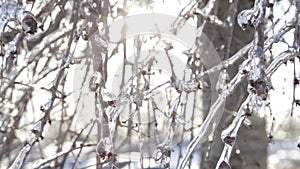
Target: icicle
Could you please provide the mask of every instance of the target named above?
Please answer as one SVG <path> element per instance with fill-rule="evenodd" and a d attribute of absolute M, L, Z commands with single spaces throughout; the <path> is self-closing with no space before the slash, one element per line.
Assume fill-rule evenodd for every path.
<path fill-rule="evenodd" d="M 180 115 L 177 114 L 177 108 L 180 101 L 180 99 L 178 96 L 177 98 L 173 100 L 172 104 L 169 110 L 166 114 L 167 117 L 169 117 L 168 126 L 167 135 L 165 139 L 161 144 L 157 145 L 157 153 L 155 154 L 160 154 L 160 158 L 156 156 L 156 161 L 160 160 L 162 164 L 163 164 L 165 168 L 170 168 L 170 164 L 171 148 L 170 149 L 173 139 L 174 135 L 175 135 L 174 131 L 175 129 L 175 125 L 178 123 L 185 123 L 185 122 L 184 118 Z"/>

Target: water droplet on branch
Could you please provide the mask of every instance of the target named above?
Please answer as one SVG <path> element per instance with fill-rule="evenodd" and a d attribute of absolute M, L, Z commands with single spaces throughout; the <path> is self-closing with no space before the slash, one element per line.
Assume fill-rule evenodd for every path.
<path fill-rule="evenodd" d="M 224 69 L 220 72 L 218 81 L 216 85 L 216 90 L 219 94 L 223 94 L 222 93 L 226 88 L 228 84 L 229 80 L 229 75 L 226 69 Z"/>

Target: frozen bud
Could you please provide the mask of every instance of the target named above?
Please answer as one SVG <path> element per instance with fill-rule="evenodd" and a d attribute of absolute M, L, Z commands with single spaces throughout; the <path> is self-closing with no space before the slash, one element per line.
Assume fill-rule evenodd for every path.
<path fill-rule="evenodd" d="M 256 27 L 259 22 L 260 17 L 261 17 L 259 9 L 248 9 L 241 11 L 238 15 L 237 19 L 239 26 L 243 29 L 241 30 L 245 30 L 247 26 L 249 26 Z"/>
<path fill-rule="evenodd" d="M 228 135 L 229 136 L 224 136 L 226 137 L 222 138 L 223 143 L 224 141 L 225 143 L 231 145 L 229 146 L 233 146 L 234 143 L 236 138 L 234 137 L 232 137 Z"/>
<path fill-rule="evenodd" d="M 41 134 L 42 128 L 42 122 L 40 121 L 36 123 L 35 123 L 33 128 L 32 131 L 34 134 Z"/>
<path fill-rule="evenodd" d="M 98 12 L 94 9 L 92 7 L 88 2 L 82 2 L 80 6 L 80 11 L 81 15 L 84 19 L 95 20 L 93 21 L 97 20 L 98 16 Z"/>
<path fill-rule="evenodd" d="M 226 69 L 224 69 L 220 72 L 218 81 L 216 85 L 216 90 L 220 95 L 224 89 L 225 90 L 229 81 L 229 75 Z"/>
<path fill-rule="evenodd" d="M 176 114 L 178 106 L 178 105 L 180 101 L 179 97 L 178 97 L 174 100 L 173 101 L 169 110 L 166 114 L 167 117 L 171 117 L 174 113 Z"/>
<path fill-rule="evenodd" d="M 173 49 L 173 47 L 172 42 L 165 42 L 165 45 L 167 45 L 163 48 L 167 51 Z"/>
<path fill-rule="evenodd" d="M 265 73 L 263 69 L 259 68 L 257 68 L 252 70 L 251 70 L 248 77 L 248 81 L 251 87 L 252 87 L 252 91 L 262 98 L 264 100 L 266 100 L 268 96 L 268 92 L 272 89 L 273 89 L 273 87 L 269 79 L 270 78 L 267 78 Z"/>
<path fill-rule="evenodd" d="M 251 9 L 246 9 L 248 10 L 244 10 L 239 13 L 237 19 L 238 23 L 242 30 L 245 30 L 248 25 L 251 25 L 251 18 L 253 15 L 254 11 Z"/>
<path fill-rule="evenodd" d="M 267 7 L 268 7 L 272 8 L 274 5 L 274 0 L 268 0 L 267 3 Z"/>
<path fill-rule="evenodd" d="M 40 109 L 41 111 L 47 113 L 45 112 L 49 111 L 52 106 L 52 101 L 50 98 L 49 101 L 43 105 L 40 106 Z"/>
<path fill-rule="evenodd" d="M 97 91 L 97 90 L 101 85 L 103 82 L 102 76 L 101 76 L 100 72 L 95 72 L 91 77 L 89 81 L 89 87 L 90 91 L 94 91 L 93 92 Z"/>
<path fill-rule="evenodd" d="M 27 11 L 25 16 L 24 14 L 24 18 L 23 18 L 21 23 L 23 31 L 26 33 L 33 34 L 37 32 L 37 22 L 33 15 L 28 12 Z"/>

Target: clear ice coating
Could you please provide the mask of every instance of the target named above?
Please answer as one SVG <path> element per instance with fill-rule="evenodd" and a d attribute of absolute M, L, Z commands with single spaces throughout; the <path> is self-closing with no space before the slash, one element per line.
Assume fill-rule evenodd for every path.
<path fill-rule="evenodd" d="M 261 97 L 264 100 L 266 100 L 268 96 L 268 92 L 272 89 L 272 85 L 269 79 L 266 74 L 264 69 L 265 69 L 263 64 L 261 63 L 256 63 L 250 71 L 248 75 L 248 83 L 249 81 L 248 92 L 250 93 L 254 93 Z M 255 57 L 254 59 L 256 59 Z"/>
<path fill-rule="evenodd" d="M 23 36 L 24 32 L 26 33 L 33 34 L 37 32 L 37 22 L 33 14 L 28 11 L 24 10 L 23 8 L 19 8 L 16 1 L 8 1 L 10 2 L 6 2 L 0 3 L 0 37 L 1 39 L 4 33 L 5 27 L 9 21 L 14 21 L 18 23 L 18 24 L 22 26 L 22 31 L 13 38 L 15 39 L 8 44 L 10 45 L 6 45 L 4 49 L 5 55 L 2 60 L 1 71 L 5 70 L 9 61 L 9 60 L 17 51 L 18 46 Z"/>
<path fill-rule="evenodd" d="M 108 42 L 105 40 L 107 39 L 105 39 L 98 34 L 95 34 L 95 40 L 96 38 L 97 45 L 107 48 L 108 46 Z"/>
<path fill-rule="evenodd" d="M 37 121 L 39 122 L 35 123 L 33 129 L 32 128 L 33 133 L 41 133 L 42 129 L 42 122 L 41 121 Z"/>
<path fill-rule="evenodd" d="M 33 14 L 28 11 L 24 10 L 23 8 L 19 8 L 16 2 L 12 1 L 10 1 L 1 4 L 0 13 L 0 38 L 4 32 L 4 29 L 8 21 L 15 21 L 22 26 L 23 31 L 26 33 L 28 33 L 33 34 L 37 32 L 37 22 Z"/>
<path fill-rule="evenodd" d="M 200 87 L 201 89 L 202 84 L 201 86 L 201 82 L 191 81 L 186 82 L 181 80 L 177 82 L 179 83 L 177 84 L 176 85 L 177 89 L 181 91 L 189 92 L 193 92 L 199 89 Z"/>
<path fill-rule="evenodd" d="M 81 15 L 86 19 L 90 20 L 94 20 L 98 18 L 98 12 L 92 8 L 92 6 L 87 2 L 82 2 L 80 8 Z"/>
<path fill-rule="evenodd" d="M 100 86 L 100 85 L 103 80 L 100 72 L 96 71 L 97 72 L 94 72 L 89 81 L 89 87 L 90 91 L 91 91 L 95 92 Z"/>
<path fill-rule="evenodd" d="M 40 110 L 44 112 L 45 112 L 49 111 L 53 103 L 53 101 L 50 97 L 48 101 L 48 102 L 43 105 L 40 106 Z"/>
<path fill-rule="evenodd" d="M 258 24 L 262 18 L 262 13 L 264 13 L 260 10 L 262 10 L 263 1 L 261 0 L 256 0 L 255 3 L 254 8 L 250 9 L 246 9 L 242 11 L 238 14 L 237 19 L 239 26 L 243 29 L 241 30 L 245 30 L 247 26 L 250 26 L 257 27 Z"/>
<path fill-rule="evenodd" d="M 179 97 L 176 97 L 178 98 L 174 99 L 169 110 L 166 114 L 167 117 L 171 118 L 174 112 L 176 113 L 177 111 L 178 104 L 180 100 L 179 101 Z"/>
<path fill-rule="evenodd" d="M 229 75 L 226 69 L 224 69 L 220 72 L 218 81 L 216 85 L 216 90 L 219 94 L 223 94 L 222 93 L 226 88 L 229 81 Z"/>
<path fill-rule="evenodd" d="M 110 138 L 108 137 L 106 137 L 104 138 L 98 142 L 97 147 L 97 154 L 100 158 L 105 159 L 106 156 L 110 156 L 109 155 L 112 151 L 112 142 Z"/>
<path fill-rule="evenodd" d="M 242 11 L 241 11 L 238 15 L 237 19 L 238 23 L 242 30 L 245 30 L 247 26 L 252 26 L 253 21 L 252 20 L 252 19 L 254 15 L 254 10 L 252 9 L 247 9 Z"/>
<path fill-rule="evenodd" d="M 225 160 L 221 162 L 219 166 L 218 164 L 218 167 L 215 168 L 220 169 L 231 169 L 231 167 L 228 161 Z"/>
<path fill-rule="evenodd" d="M 113 93 L 105 88 L 104 88 L 102 89 L 101 90 L 101 94 L 103 98 L 103 101 L 108 102 L 112 101 L 116 101 L 117 99 L 117 98 L 114 93 Z"/>
<path fill-rule="evenodd" d="M 229 162 L 230 157 L 236 140 L 239 128 L 246 118 L 247 114 L 250 112 L 249 105 L 251 102 L 252 97 L 249 97 L 249 95 L 245 101 L 244 101 L 234 119 L 230 125 L 224 130 L 222 131 L 221 136 L 222 141 L 225 143 L 222 153 L 217 164 L 216 169 L 227 168 L 231 168 Z"/>

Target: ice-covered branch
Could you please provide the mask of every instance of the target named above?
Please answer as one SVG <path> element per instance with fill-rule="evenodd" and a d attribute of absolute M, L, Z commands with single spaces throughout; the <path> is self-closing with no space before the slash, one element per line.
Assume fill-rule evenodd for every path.
<path fill-rule="evenodd" d="M 247 9 L 240 12 L 237 19 L 238 23 L 243 30 L 245 30 L 247 26 L 251 26 L 256 28 L 260 26 L 258 25 L 261 23 L 263 23 L 263 21 L 265 14 L 266 1 L 264 0 L 256 0 L 252 9 Z"/>
<path fill-rule="evenodd" d="M 190 156 L 197 145 L 206 141 L 208 137 L 216 128 L 222 116 L 223 112 L 223 108 L 227 97 L 233 92 L 236 87 L 242 80 L 246 75 L 249 70 L 249 66 L 252 63 L 248 61 L 250 60 L 246 60 L 239 69 L 239 71 L 232 80 L 228 82 L 228 77 L 225 73 L 219 77 L 219 80 L 222 84 L 217 85 L 223 87 L 219 88 L 219 93 L 218 97 L 211 106 L 207 116 L 204 121 L 201 125 L 199 129 L 199 133 L 197 135 L 189 144 L 187 150 L 187 152 L 183 158 L 183 159 L 178 167 L 179 169 L 183 168 L 186 164 Z"/>
<path fill-rule="evenodd" d="M 9 21 L 15 21 L 20 25 L 22 26 L 22 30 L 26 33 L 33 34 L 36 32 L 37 32 L 37 22 L 34 16 L 31 12 L 27 11 L 22 8 L 18 7 L 17 3 L 12 1 L 8 1 L 10 2 L 5 2 L 1 4 L 0 13 L 1 18 L 0 23 L 0 37 L 2 38 L 4 31 L 5 27 Z"/>
<path fill-rule="evenodd" d="M 293 47 L 296 52 L 297 55 L 299 60 L 300 60 L 300 0 L 296 0 L 296 10 L 295 15 L 296 25 L 294 33 L 294 38 Z M 293 97 L 292 106 L 291 115 L 293 115 L 294 108 L 295 104 L 296 106 L 300 105 L 300 100 L 296 99 L 296 93 L 295 91 L 296 85 L 299 85 L 299 81 L 300 81 L 297 76 L 296 69 L 296 62 L 294 59 L 294 68 L 293 72 L 294 76 L 293 93 Z"/>
<path fill-rule="evenodd" d="M 268 49 L 273 43 L 277 43 L 275 39 L 282 36 L 294 26 L 294 22 L 288 25 L 283 26 L 277 34 L 267 39 L 265 43 L 264 38 L 265 38 L 264 27 L 264 21 L 263 21 L 265 13 L 266 3 L 265 1 L 256 1 L 255 6 L 256 17 L 255 20 L 247 22 L 247 26 L 250 22 L 256 27 L 257 31 L 256 37 L 254 42 L 247 45 L 242 49 L 234 56 L 224 61 L 220 64 L 213 67 L 204 72 L 197 75 L 199 79 L 205 75 L 223 69 L 225 65 L 231 65 L 239 58 L 249 50 L 249 58 L 244 61 L 237 74 L 228 84 L 226 87 L 227 89 L 221 91 L 219 97 L 216 102 L 212 105 L 207 117 L 204 122 L 200 128 L 200 134 L 189 144 L 187 153 L 184 157 L 180 164 L 179 168 L 183 167 L 187 161 L 193 150 L 197 144 L 202 142 L 208 138 L 204 136 L 204 132 L 205 134 L 209 130 L 204 128 L 208 126 L 206 122 L 212 122 L 212 117 L 217 120 L 216 111 L 227 96 L 232 93 L 237 84 L 249 73 L 248 78 L 250 85 L 251 93 L 258 96 L 256 99 L 259 98 L 264 100 L 268 97 L 268 92 L 272 87 L 269 79 L 272 73 L 285 61 L 289 59 L 294 57 L 293 52 L 289 51 L 283 52 L 279 56 L 275 57 L 273 61 L 268 68 L 265 67 L 264 48 Z M 243 15 L 246 13 L 243 12 L 239 15 Z M 251 14 L 251 18 L 255 15 Z M 241 25 L 242 29 L 243 27 L 242 23 Z M 221 96 L 224 99 L 220 99 Z"/>
<path fill-rule="evenodd" d="M 244 25 L 246 21 L 248 25 L 249 24 L 253 24 L 255 26 L 256 30 L 254 45 L 249 52 L 248 57 L 249 59 L 253 60 L 253 64 L 248 76 L 249 88 L 250 92 L 253 92 L 259 96 L 264 100 L 266 100 L 268 95 L 268 91 L 272 88 L 270 81 L 266 78 L 265 67 L 266 61 L 264 53 L 265 35 L 264 21 L 265 15 L 266 5 L 266 1 L 264 0 L 256 0 L 255 3 L 253 11 L 254 11 L 255 15 L 253 14 L 247 14 L 247 10 L 243 11 L 239 14 L 238 21 L 239 22 L 241 27 L 243 28 L 247 27 Z M 243 17 L 247 18 L 243 23 L 240 23 L 243 21 Z M 254 18 L 254 21 L 250 20 Z M 250 18 L 248 18 L 247 19 L 248 15 Z"/>
<path fill-rule="evenodd" d="M 231 153 L 232 150 L 236 140 L 237 134 L 238 131 L 241 125 L 241 124 L 245 119 L 252 111 L 251 112 L 251 107 L 255 107 L 257 105 L 251 105 L 251 102 L 259 97 L 252 93 L 247 98 L 243 103 L 239 109 L 238 113 L 235 117 L 231 124 L 222 132 L 221 137 L 225 145 L 216 167 L 217 169 L 221 168 L 225 166 L 230 166 L 229 161 Z M 292 52 L 286 51 L 276 57 L 266 69 L 267 78 L 270 78 L 274 72 L 277 68 L 288 60 L 289 60 L 296 56 Z"/>
<path fill-rule="evenodd" d="M 22 29 L 20 33 L 19 34 L 15 36 L 14 40 L 9 43 L 4 49 L 4 56 L 2 59 L 2 63 L 0 73 L 0 79 L 2 79 L 3 72 L 7 67 L 9 60 L 13 60 L 14 56 L 17 52 L 18 46 L 19 48 L 20 43 L 23 38 L 25 33 L 33 34 L 37 32 L 37 22 L 35 16 L 30 12 L 25 10 L 25 9 L 18 7 L 18 5 L 16 1 L 7 1 L 9 2 L 4 2 L 0 4 L 0 42 L 2 43 L 4 33 L 6 25 L 11 21 L 15 21 L 19 25 L 21 25 Z"/>
<path fill-rule="evenodd" d="M 44 112 L 44 116 L 38 121 L 34 124 L 33 128 L 31 131 L 30 135 L 28 136 L 24 145 L 18 154 L 14 161 L 9 168 L 12 169 L 17 169 L 22 168 L 23 165 L 27 157 L 34 145 L 38 142 L 40 138 L 43 139 L 42 133 L 43 133 L 45 126 L 47 122 L 51 122 L 50 117 L 50 113 L 53 107 L 54 102 L 57 97 L 56 92 L 57 94 L 58 88 L 58 87 L 62 79 L 66 69 L 65 64 L 66 66 L 69 56 L 70 49 L 73 42 L 77 23 L 77 17 L 75 17 L 75 21 L 74 21 L 71 33 L 71 37 L 70 37 L 68 42 L 68 46 L 64 53 L 60 67 L 59 72 L 58 70 L 56 78 L 54 81 L 53 85 L 50 90 L 52 95 L 49 99 L 48 102 L 41 106 L 40 110 Z M 77 10 L 77 4 L 78 3 L 74 2 L 74 9 Z"/>
<path fill-rule="evenodd" d="M 208 20 L 209 20 L 210 23 L 217 25 L 217 26 L 226 28 L 227 26 L 228 25 L 217 17 L 219 16 L 213 15 L 208 14 L 204 12 L 203 11 L 203 10 L 197 8 L 197 9 L 193 11 L 193 14 L 197 15 L 201 15 L 204 18 Z"/>
<path fill-rule="evenodd" d="M 238 115 L 234 119 L 232 123 L 223 131 L 221 136 L 223 141 L 225 144 L 224 148 L 217 164 L 216 168 L 220 169 L 221 168 L 230 168 L 229 160 L 234 145 L 236 140 L 237 134 L 242 122 L 244 121 L 246 116 L 255 110 L 250 110 L 249 106 L 253 108 L 259 106 L 256 102 L 261 102 L 261 98 L 263 100 L 267 99 L 268 92 L 272 87 L 269 81 L 270 77 L 278 68 L 282 64 L 295 57 L 295 53 L 289 50 L 283 52 L 276 57 L 274 59 L 271 63 L 266 69 L 265 65 L 265 61 L 263 49 L 264 45 L 264 28 L 263 21 L 259 21 L 257 28 L 256 45 L 249 53 L 249 57 L 254 63 L 251 68 L 248 78 L 249 84 L 249 95 L 240 108 Z M 265 4 L 266 2 L 261 1 L 260 4 L 262 7 L 261 9 L 266 8 Z M 264 17 L 264 9 L 262 15 Z M 255 102 L 255 105 L 250 104 Z M 257 1 L 256 4 L 259 4 Z M 254 100 L 251 102 L 249 101 Z"/>
<path fill-rule="evenodd" d="M 222 131 L 221 136 L 222 141 L 225 143 L 224 149 L 223 150 L 216 167 L 217 169 L 230 168 L 231 168 L 229 162 L 229 161 L 233 147 L 235 143 L 238 131 L 241 125 L 247 116 L 249 114 L 250 114 L 249 104 L 250 100 L 249 101 L 250 97 L 248 97 L 246 101 L 242 104 L 237 114 L 232 122 L 229 127 Z M 229 166 L 230 167 L 225 167 L 225 166 Z"/>
<path fill-rule="evenodd" d="M 173 100 L 169 110 L 166 114 L 166 115 L 169 119 L 168 124 L 168 130 L 167 135 L 164 140 L 163 143 L 159 144 L 156 149 L 157 149 L 156 157 L 155 158 L 156 161 L 160 160 L 162 164 L 163 164 L 165 168 L 170 168 L 171 149 L 171 146 L 173 138 L 175 134 L 175 127 L 177 123 L 180 123 L 179 120 L 180 119 L 178 114 L 177 113 L 177 109 L 179 105 L 180 99 L 179 97 L 178 97 Z"/>

